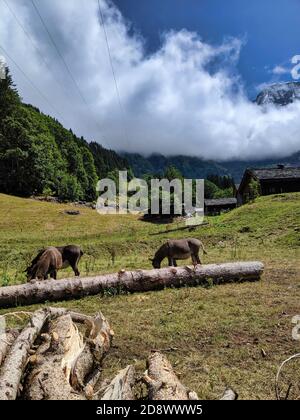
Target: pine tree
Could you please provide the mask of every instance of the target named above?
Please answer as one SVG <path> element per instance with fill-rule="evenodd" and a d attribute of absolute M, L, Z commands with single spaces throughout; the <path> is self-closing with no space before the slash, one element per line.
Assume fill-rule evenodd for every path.
<path fill-rule="evenodd" d="M 6 66 L 5 73 L 5 78 L 0 80 L 0 129 L 4 120 L 7 116 L 11 116 L 16 110 L 20 104 L 20 98 L 13 82 L 8 68 Z"/>

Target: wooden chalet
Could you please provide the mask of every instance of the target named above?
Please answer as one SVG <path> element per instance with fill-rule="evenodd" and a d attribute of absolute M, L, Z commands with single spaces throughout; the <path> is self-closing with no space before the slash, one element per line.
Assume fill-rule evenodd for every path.
<path fill-rule="evenodd" d="M 246 203 L 253 198 L 252 195 L 253 193 L 251 185 L 251 181 L 257 181 L 260 195 L 266 196 L 267 195 L 294 192 L 300 192 L 300 167 L 287 167 L 283 165 L 277 165 L 277 167 L 247 169 L 239 186 L 237 193 L 237 201 L 239 206 Z"/>

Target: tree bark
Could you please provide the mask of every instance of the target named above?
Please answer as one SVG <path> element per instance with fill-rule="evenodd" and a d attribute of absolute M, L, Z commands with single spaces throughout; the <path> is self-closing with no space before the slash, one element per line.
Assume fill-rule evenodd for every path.
<path fill-rule="evenodd" d="M 134 400 L 135 398 L 133 388 L 135 384 L 135 368 L 131 365 L 120 371 L 117 375 L 106 388 L 103 393 L 101 400 Z"/>
<path fill-rule="evenodd" d="M 24 384 L 24 398 L 31 400 L 82 400 L 86 398 L 79 393 L 75 392 L 70 383 L 70 378 L 77 360 L 84 348 L 83 338 L 74 324 L 70 315 L 64 315 L 51 322 L 48 332 L 49 339 L 46 346 L 41 349 L 39 348 L 35 355 L 30 357 L 28 367 L 29 372 L 26 377 Z"/>
<path fill-rule="evenodd" d="M 50 309 L 49 312 L 53 315 L 59 317 L 51 321 L 46 335 L 46 344 L 42 343 L 35 354 L 29 360 L 31 364 L 25 380 L 23 396 L 27 399 L 34 400 L 79 400 L 92 399 L 94 391 L 92 386 L 92 382 L 90 378 L 95 376 L 94 373 L 98 373 L 100 364 L 110 347 L 113 333 L 103 315 L 100 313 L 94 318 L 61 310 Z M 84 338 L 72 320 L 85 321 L 86 327 L 85 336 Z"/>
<path fill-rule="evenodd" d="M 43 327 L 49 316 L 48 310 L 42 309 L 35 312 L 27 325 L 14 342 L 8 353 L 0 370 L 0 400 L 15 400 L 17 396 L 20 383 L 27 361 L 30 350 L 36 339 Z"/>
<path fill-rule="evenodd" d="M 147 385 L 149 393 L 149 400 L 198 400 L 198 396 L 195 392 L 191 391 L 182 384 L 181 383 L 175 374 L 171 365 L 165 356 L 158 352 L 151 355 L 148 360 L 148 369 L 144 375 L 144 380 Z"/>
<path fill-rule="evenodd" d="M 17 332 L 13 332 L 9 331 L 1 335 L 0 336 L 0 369 L 8 352 L 14 341 L 17 337 Z"/>
<path fill-rule="evenodd" d="M 0 308 L 4 308 L 41 303 L 48 301 L 58 301 L 79 298 L 90 295 L 95 295 L 110 289 L 121 290 L 129 292 L 142 292 L 163 289 L 167 287 L 173 287 L 194 286 L 210 284 L 219 284 L 231 282 L 256 281 L 260 279 L 264 269 L 262 262 L 235 262 L 237 263 L 215 264 L 200 266 L 172 267 L 155 270 L 141 270 L 129 272 L 123 270 L 118 273 L 82 278 L 71 278 L 58 281 L 52 280 L 0 288 Z"/>
<path fill-rule="evenodd" d="M 6 356 L 0 368 L 0 400 L 13 400 L 17 398 L 18 392 L 21 387 L 20 382 L 25 376 L 23 397 L 30 399 L 88 399 L 88 392 L 93 391 L 90 385 L 87 390 L 85 385 L 92 383 L 89 377 L 94 377 L 94 371 L 98 372 L 100 364 L 109 349 L 114 334 L 104 316 L 100 313 L 94 318 L 63 309 L 47 308 L 34 312 L 28 324 L 17 337 L 8 351 L 2 353 Z M 82 336 L 74 322 L 82 323 L 86 325 L 85 337 Z"/>

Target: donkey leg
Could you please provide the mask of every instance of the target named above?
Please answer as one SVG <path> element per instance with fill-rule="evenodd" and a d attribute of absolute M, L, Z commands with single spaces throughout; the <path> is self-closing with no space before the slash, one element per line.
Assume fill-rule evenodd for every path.
<path fill-rule="evenodd" d="M 196 255 L 196 260 L 198 265 L 201 265 L 202 263 L 200 259 L 199 255 Z"/>
<path fill-rule="evenodd" d="M 168 257 L 168 264 L 171 268 L 173 265 L 173 258 L 172 257 Z"/>
<path fill-rule="evenodd" d="M 193 265 L 194 265 L 195 268 L 198 263 L 197 256 L 194 254 L 191 255 Z"/>
<path fill-rule="evenodd" d="M 70 262 L 71 268 L 73 269 L 75 276 L 78 276 L 76 277 L 80 276 L 80 273 L 78 267 L 79 258 L 74 262 L 75 261 Z"/>
<path fill-rule="evenodd" d="M 173 266 L 176 267 L 177 267 L 177 260 L 175 259 L 173 259 Z"/>
<path fill-rule="evenodd" d="M 80 276 L 80 273 L 76 264 L 72 265 L 71 266 L 74 272 L 75 276 L 78 276 L 76 277 Z"/>

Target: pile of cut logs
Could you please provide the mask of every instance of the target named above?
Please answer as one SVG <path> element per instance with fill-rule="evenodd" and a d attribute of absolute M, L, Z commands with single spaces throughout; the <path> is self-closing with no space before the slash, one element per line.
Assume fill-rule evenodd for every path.
<path fill-rule="evenodd" d="M 21 330 L 11 329 L 0 332 L 0 400 L 14 400 L 18 399 L 37 400 L 133 400 L 139 398 L 138 386 L 142 383 L 146 384 L 148 400 L 197 400 L 199 396 L 181 383 L 165 356 L 157 352 L 151 354 L 147 362 L 147 369 L 142 378 L 138 378 L 134 366 L 131 365 L 122 370 L 111 380 L 104 380 L 101 373 L 103 361 L 111 346 L 114 333 L 105 317 L 100 313 L 93 317 L 77 313 L 61 308 L 44 308 L 30 314 L 22 312 L 4 315 L 5 319 L 11 316 L 30 316 L 28 324 Z M 228 388 L 221 399 L 236 400 L 237 394 Z"/>

